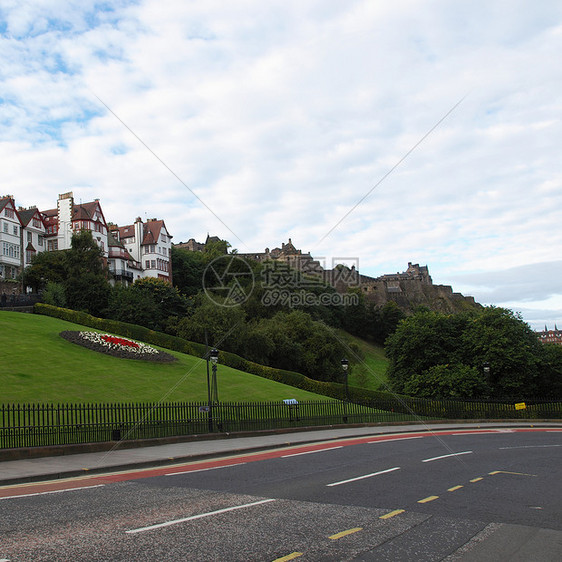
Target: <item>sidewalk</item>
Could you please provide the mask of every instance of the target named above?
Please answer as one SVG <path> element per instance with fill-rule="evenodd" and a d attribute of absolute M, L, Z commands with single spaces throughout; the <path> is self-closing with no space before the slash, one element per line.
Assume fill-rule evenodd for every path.
<path fill-rule="evenodd" d="M 21 483 L 56 479 L 81 475 L 155 466 L 219 456 L 223 456 L 272 448 L 346 438 L 399 433 L 427 431 L 442 431 L 452 429 L 476 429 L 522 427 L 553 427 L 562 428 L 562 422 L 523 422 L 446 423 L 378 426 L 319 429 L 307 431 L 277 433 L 264 435 L 258 434 L 248 437 L 226 436 L 222 439 L 204 439 L 179 443 L 124 449 L 120 449 L 117 441 L 114 449 L 107 451 L 16 460 L 0 462 L 0 486 Z"/>

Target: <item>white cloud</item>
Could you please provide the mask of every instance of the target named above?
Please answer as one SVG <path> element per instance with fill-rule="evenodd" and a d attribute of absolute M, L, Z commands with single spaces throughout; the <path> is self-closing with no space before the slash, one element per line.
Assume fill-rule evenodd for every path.
<path fill-rule="evenodd" d="M 359 256 L 362 271 L 375 275 L 405 269 L 408 261 L 427 263 L 436 282 L 454 285 L 455 290 L 489 287 L 487 302 L 527 305 L 525 317 L 547 316 L 540 296 L 560 294 L 552 269 L 533 266 L 559 261 L 562 184 L 559 162 L 562 75 L 558 64 L 562 41 L 562 7 L 557 1 L 430 2 L 309 1 L 167 2 L 165 10 L 157 0 L 111 2 L 102 10 L 96 2 L 47 0 L 32 2 L 3 1 L 0 11 L 0 47 L 5 63 L 0 71 L 0 147 L 2 192 L 14 194 L 19 204 L 55 207 L 57 194 L 73 189 L 78 199 L 100 198 L 107 218 L 124 225 L 138 216 L 163 217 L 176 242 L 218 233 L 242 251 L 274 247 L 291 236 L 297 246 L 321 256 Z M 360 205 L 356 205 L 463 96 L 464 100 Z M 497 271 L 510 275 L 525 272 L 524 284 L 508 283 Z M 186 187 L 132 134 L 132 130 L 190 189 Z M 203 200 L 228 228 L 201 204 L 190 190 Z M 464 282 L 472 272 L 480 272 L 479 281 Z M 527 274 L 536 269 L 544 278 Z"/>

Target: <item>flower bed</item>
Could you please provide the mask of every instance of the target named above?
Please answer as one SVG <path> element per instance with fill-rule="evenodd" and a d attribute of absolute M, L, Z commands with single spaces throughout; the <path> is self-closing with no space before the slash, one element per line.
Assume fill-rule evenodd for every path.
<path fill-rule="evenodd" d="M 160 362 L 169 362 L 177 360 L 174 356 L 143 343 L 116 336 L 94 332 L 76 331 L 63 331 L 59 335 L 67 340 L 92 350 L 108 354 L 115 357 L 129 359 L 136 359 Z"/>

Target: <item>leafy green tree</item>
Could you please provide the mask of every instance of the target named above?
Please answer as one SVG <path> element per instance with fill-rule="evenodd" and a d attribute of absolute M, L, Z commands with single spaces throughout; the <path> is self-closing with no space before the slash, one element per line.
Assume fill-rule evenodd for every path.
<path fill-rule="evenodd" d="M 384 344 L 385 340 L 395 331 L 398 325 L 406 316 L 403 310 L 393 301 L 389 301 L 378 311 L 378 315 L 377 319 L 380 325 L 380 331 L 377 340 L 379 343 Z"/>
<path fill-rule="evenodd" d="M 495 396 L 513 396 L 522 393 L 529 397 L 537 395 L 540 385 L 539 363 L 542 350 L 536 334 L 532 330 L 522 319 L 520 315 L 510 310 L 493 306 L 485 308 L 468 322 L 459 341 L 459 353 L 464 363 L 476 366 L 481 369 L 485 362 L 489 364 L 489 384 Z"/>
<path fill-rule="evenodd" d="M 96 316 L 101 316 L 106 310 L 111 289 L 107 277 L 107 273 L 103 260 L 103 251 L 94 240 L 90 231 L 83 230 L 72 235 L 70 250 L 64 251 L 64 260 L 66 272 L 65 289 L 67 304 L 70 308 L 88 312 Z"/>
<path fill-rule="evenodd" d="M 413 396 L 431 398 L 466 398 L 481 397 L 489 395 L 489 388 L 480 369 L 461 364 L 453 365 L 435 365 L 422 373 L 412 375 L 404 385 L 404 393 Z"/>
<path fill-rule="evenodd" d="M 267 337 L 268 341 L 275 343 L 267 355 L 267 364 L 285 369 L 297 371 L 317 380 L 338 381 L 342 380 L 341 360 L 346 354 L 345 348 L 324 323 L 313 320 L 309 314 L 297 310 L 289 313 L 281 311 L 276 314 L 270 319 L 261 319 L 255 328 Z"/>
<path fill-rule="evenodd" d="M 464 396 L 472 396 L 484 392 L 496 397 L 535 396 L 545 391 L 545 368 L 545 353 L 536 335 L 520 316 L 507 309 L 492 307 L 486 307 L 479 311 L 450 315 L 420 310 L 412 316 L 400 322 L 394 334 L 388 338 L 385 350 L 390 361 L 388 372 L 389 380 L 393 389 L 399 392 L 428 391 L 431 385 L 436 385 L 438 376 L 446 377 L 440 392 L 456 378 Z M 486 381 L 483 367 L 484 363 L 489 364 L 489 376 Z M 557 361 L 554 360 L 550 376 L 554 377 Z M 444 370 L 443 365 L 455 366 Z"/>
<path fill-rule="evenodd" d="M 238 353 L 244 348 L 246 328 L 244 310 L 240 307 L 229 307 L 221 306 L 203 297 L 199 297 L 201 304 L 194 309 L 192 313 L 178 322 L 176 332 L 178 336 L 194 342 L 205 343 L 206 337 L 208 345 L 218 347 L 227 351 Z"/>
<path fill-rule="evenodd" d="M 119 284 L 112 288 L 109 300 L 108 315 L 111 319 L 139 325 L 156 330 L 160 329 L 163 316 L 160 308 L 151 296 L 143 292 L 134 290 L 131 286 L 127 287 Z"/>
<path fill-rule="evenodd" d="M 61 250 L 49 252 L 46 251 L 37 253 L 32 259 L 31 265 L 24 269 L 22 276 L 24 285 L 31 287 L 34 292 L 38 292 L 44 289 L 49 282 L 62 283 L 67 279 L 67 272 L 65 258 L 65 252 Z"/>
<path fill-rule="evenodd" d="M 44 303 L 59 307 L 67 307 L 66 300 L 65 289 L 63 283 L 53 282 L 55 281 L 49 281 L 43 293 L 42 297 Z"/>
<path fill-rule="evenodd" d="M 160 315 L 165 319 L 171 316 L 182 316 L 187 311 L 187 301 L 180 293 L 178 289 L 164 279 L 150 277 L 142 278 L 136 280 L 132 287 L 133 290 L 150 298 L 157 305 L 160 310 Z"/>
<path fill-rule="evenodd" d="M 205 245 L 203 252 L 208 261 L 220 256 L 227 254 L 228 250 L 231 246 L 229 242 L 225 240 L 208 240 Z"/>
<path fill-rule="evenodd" d="M 387 356 L 390 361 L 388 373 L 391 387 L 398 392 L 405 392 L 404 386 L 409 378 L 415 374 L 419 375 L 436 365 L 461 362 L 456 357 L 459 338 L 466 320 L 464 316 L 446 316 L 442 314 L 426 310 L 421 310 L 415 314 L 405 319 L 399 323 L 395 332 L 386 340 L 385 351 Z"/>
<path fill-rule="evenodd" d="M 562 397 L 562 346 L 551 344 L 541 344 L 541 349 L 539 367 L 541 375 L 539 383 L 538 395 L 542 397 L 551 397 L 558 398 Z"/>
<path fill-rule="evenodd" d="M 195 252 L 172 246 L 171 255 L 174 284 L 183 295 L 193 296 L 203 289 L 203 274 L 208 262 L 208 257 L 200 252 Z"/>

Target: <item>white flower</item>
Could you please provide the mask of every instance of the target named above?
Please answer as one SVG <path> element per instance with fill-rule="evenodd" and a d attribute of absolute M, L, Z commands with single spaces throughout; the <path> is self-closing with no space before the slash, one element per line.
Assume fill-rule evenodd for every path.
<path fill-rule="evenodd" d="M 121 337 L 108 334 L 102 334 L 95 332 L 79 332 L 78 334 L 80 338 L 87 340 L 100 346 L 115 350 L 123 350 L 129 353 L 140 355 L 144 355 L 149 354 L 153 355 L 159 353 L 159 351 L 152 347 L 144 343 Z"/>

